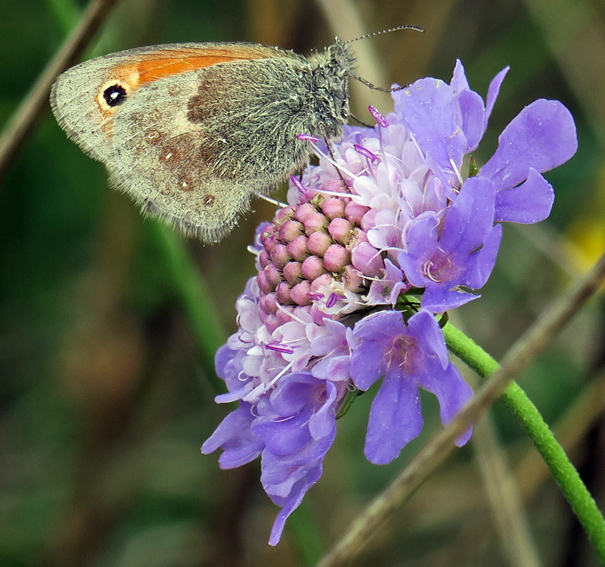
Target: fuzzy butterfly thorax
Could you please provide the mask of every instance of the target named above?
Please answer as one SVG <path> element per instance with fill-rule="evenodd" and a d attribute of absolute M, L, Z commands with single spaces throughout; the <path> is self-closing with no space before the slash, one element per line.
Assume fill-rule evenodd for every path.
<path fill-rule="evenodd" d="M 315 115 L 319 126 L 318 131 L 311 133 L 327 139 L 334 139 L 342 137 L 342 127 L 348 120 L 350 113 L 349 85 L 350 73 L 354 62 L 354 58 L 348 45 L 337 39 L 335 44 L 327 48 L 324 52 L 310 57 L 309 61 L 313 68 L 312 75 L 312 82 L 311 97 Z"/>

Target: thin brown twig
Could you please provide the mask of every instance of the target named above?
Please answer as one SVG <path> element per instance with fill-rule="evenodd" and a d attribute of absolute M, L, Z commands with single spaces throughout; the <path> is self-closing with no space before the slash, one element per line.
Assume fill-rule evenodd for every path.
<path fill-rule="evenodd" d="M 79 23 L 66 38 L 60 48 L 41 74 L 7 124 L 0 138 L 0 185 L 4 179 L 11 165 L 19 154 L 46 109 L 51 86 L 57 76 L 63 71 L 75 63 L 90 42 L 117 0 L 91 0 L 83 14 Z"/>
<path fill-rule="evenodd" d="M 496 428 L 491 416 L 488 412 L 475 426 L 472 440 L 472 444 L 483 483 L 490 506 L 492 515 L 503 552 L 509 565 L 521 565 L 525 567 L 538 567 L 542 564 L 537 551 L 537 547 L 532 535 L 520 495 L 520 490 L 509 467 L 507 457 L 497 438 Z"/>
<path fill-rule="evenodd" d="M 317 567 L 333 567 L 346 564 L 361 550 L 398 507 L 405 502 L 454 450 L 454 441 L 498 399 L 512 380 L 528 367 L 554 337 L 571 319 L 580 308 L 598 289 L 605 278 L 605 253 L 579 284 L 547 310 L 513 346 L 503 359 L 501 368 L 489 379 L 449 425 L 430 440 L 385 491 L 374 499 L 351 524 L 343 536 L 319 563 Z"/>

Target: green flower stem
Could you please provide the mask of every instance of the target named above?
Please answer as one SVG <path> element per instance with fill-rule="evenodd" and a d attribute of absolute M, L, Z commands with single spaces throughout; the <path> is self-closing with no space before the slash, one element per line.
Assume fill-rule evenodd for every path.
<path fill-rule="evenodd" d="M 548 467 L 601 559 L 605 565 L 605 521 L 593 498 L 582 481 L 578 473 L 535 406 L 518 384 L 512 382 L 504 392 L 503 399 L 529 435 Z M 471 339 L 448 322 L 443 329 L 448 349 L 484 378 L 499 370 L 499 364 Z"/>

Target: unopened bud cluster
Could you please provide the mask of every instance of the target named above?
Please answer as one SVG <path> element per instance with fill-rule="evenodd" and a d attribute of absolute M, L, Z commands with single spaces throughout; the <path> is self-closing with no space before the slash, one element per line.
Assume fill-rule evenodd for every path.
<path fill-rule="evenodd" d="M 295 207 L 288 206 L 278 211 L 273 222 L 267 226 L 260 235 L 261 249 L 258 258 L 260 266 L 257 281 L 262 295 L 260 302 L 260 318 L 270 331 L 291 319 L 289 312 L 297 308 L 305 308 L 311 313 L 311 306 L 318 303 L 329 309 L 330 303 L 342 298 L 346 292 L 361 294 L 367 291 L 364 281 L 363 266 L 356 266 L 354 249 L 362 243 L 368 243 L 367 233 L 362 228 L 362 218 L 370 208 L 356 203 L 349 196 L 336 197 L 317 194 L 311 199 Z"/>

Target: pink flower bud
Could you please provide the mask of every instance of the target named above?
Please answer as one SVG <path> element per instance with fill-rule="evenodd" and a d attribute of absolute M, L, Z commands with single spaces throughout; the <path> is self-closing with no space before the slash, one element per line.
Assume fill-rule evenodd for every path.
<path fill-rule="evenodd" d="M 267 314 L 273 314 L 277 312 L 278 308 L 276 302 L 276 298 L 275 293 L 270 293 L 265 295 L 260 298 L 260 306 L 263 311 Z"/>
<path fill-rule="evenodd" d="M 275 264 L 269 264 L 263 271 L 267 278 L 267 282 L 272 289 L 269 291 L 273 291 L 277 285 L 278 285 L 282 278 L 279 270 Z"/>
<path fill-rule="evenodd" d="M 351 223 L 347 220 L 343 218 L 334 218 L 330 223 L 328 227 L 328 232 L 337 243 L 346 244 L 348 240 L 351 236 L 352 227 Z"/>
<path fill-rule="evenodd" d="M 343 199 L 334 197 L 325 199 L 321 206 L 323 212 L 328 218 L 333 219 L 340 217 L 344 217 L 345 211 L 345 203 Z"/>
<path fill-rule="evenodd" d="M 305 259 L 302 264 L 302 275 L 305 279 L 313 281 L 325 272 L 322 260 L 317 256 L 313 255 Z"/>
<path fill-rule="evenodd" d="M 324 256 L 324 266 L 327 271 L 332 272 L 339 272 L 351 261 L 351 254 L 342 245 L 334 244 L 329 247 Z"/>
<path fill-rule="evenodd" d="M 260 265 L 263 268 L 270 264 L 271 261 L 266 249 L 267 248 L 262 248 L 258 256 Z"/>
<path fill-rule="evenodd" d="M 292 320 L 292 319 L 291 315 L 282 308 L 278 310 L 275 314 L 276 321 L 278 325 L 281 325 L 288 322 Z"/>
<path fill-rule="evenodd" d="M 313 280 L 311 287 L 311 292 L 318 292 L 321 287 L 328 286 L 333 282 L 333 275 L 325 273 Z M 317 298 L 320 299 L 322 298 Z"/>
<path fill-rule="evenodd" d="M 364 288 L 363 283 L 363 276 L 361 272 L 349 264 L 344 269 L 342 276 L 342 278 L 345 288 L 349 291 L 356 293 L 362 292 Z"/>
<path fill-rule="evenodd" d="M 287 247 L 283 244 L 277 244 L 273 249 L 270 254 L 272 261 L 278 269 L 282 269 L 292 259 L 288 251 Z"/>
<path fill-rule="evenodd" d="M 265 315 L 265 317 L 261 319 L 269 332 L 270 333 L 272 333 L 278 328 L 279 324 L 276 315 L 272 314 L 267 314 L 269 315 Z"/>
<path fill-rule="evenodd" d="M 308 202 L 298 206 L 295 210 L 294 217 L 297 221 L 304 223 L 305 219 L 309 216 L 317 212 L 316 207 L 312 204 Z"/>
<path fill-rule="evenodd" d="M 302 235 L 304 230 L 304 225 L 298 221 L 292 220 L 287 220 L 280 228 L 279 233 L 279 237 L 281 241 L 289 242 L 293 240 L 298 236 Z"/>
<path fill-rule="evenodd" d="M 302 262 L 309 254 L 307 244 L 307 236 L 301 235 L 294 239 L 288 244 L 287 248 L 288 252 L 292 258 L 297 261 Z"/>
<path fill-rule="evenodd" d="M 368 238 L 366 232 L 359 228 L 354 228 L 351 232 L 348 240 L 346 244 L 347 249 L 351 250 L 363 242 L 368 242 Z"/>
<path fill-rule="evenodd" d="M 283 269 L 283 277 L 289 284 L 293 286 L 297 284 L 302 278 L 302 263 L 293 261 L 287 264 Z"/>
<path fill-rule="evenodd" d="M 333 242 L 329 235 L 323 231 L 319 231 L 311 234 L 308 239 L 307 246 L 310 253 L 320 257 L 324 256 L 325 252 Z"/>
<path fill-rule="evenodd" d="M 362 219 L 365 214 L 370 210 L 369 207 L 356 203 L 351 200 L 345 205 L 345 217 L 351 222 L 356 224 L 361 225 Z"/>
<path fill-rule="evenodd" d="M 326 216 L 321 213 L 316 211 L 316 212 L 308 216 L 304 221 L 305 231 L 308 236 L 314 232 L 327 228 L 329 221 Z"/>
<path fill-rule="evenodd" d="M 347 191 L 347 187 L 344 186 L 342 180 L 338 177 L 334 177 L 327 180 L 322 184 L 321 189 L 325 191 L 345 193 Z"/>
<path fill-rule="evenodd" d="M 277 243 L 275 236 L 277 232 L 276 224 L 269 224 L 263 231 L 260 237 L 261 243 L 269 254 Z"/>
<path fill-rule="evenodd" d="M 371 277 L 377 277 L 381 275 L 381 271 L 384 267 L 384 263 L 379 251 L 367 242 L 362 242 L 352 250 L 352 265 L 359 270 L 365 275 Z"/>
<path fill-rule="evenodd" d="M 292 301 L 301 306 L 310 305 L 312 301 L 308 294 L 309 294 L 311 286 L 310 281 L 304 280 L 293 287 L 290 294 Z"/>
<path fill-rule="evenodd" d="M 363 216 L 360 227 L 366 232 L 375 227 L 375 218 L 378 211 L 375 209 L 371 209 Z"/>
<path fill-rule="evenodd" d="M 290 296 L 291 287 L 284 281 L 283 281 L 277 286 L 276 293 L 276 297 L 278 302 L 283 305 L 288 305 L 292 304 Z"/>
<path fill-rule="evenodd" d="M 257 283 L 261 292 L 265 294 L 271 292 L 274 288 L 271 287 L 267 280 L 267 277 L 264 271 L 260 271 L 257 275 Z"/>
<path fill-rule="evenodd" d="M 291 206 L 287 206 L 281 209 L 280 209 L 275 213 L 274 222 L 278 221 L 287 217 L 291 217 L 293 216 L 294 208 Z"/>

